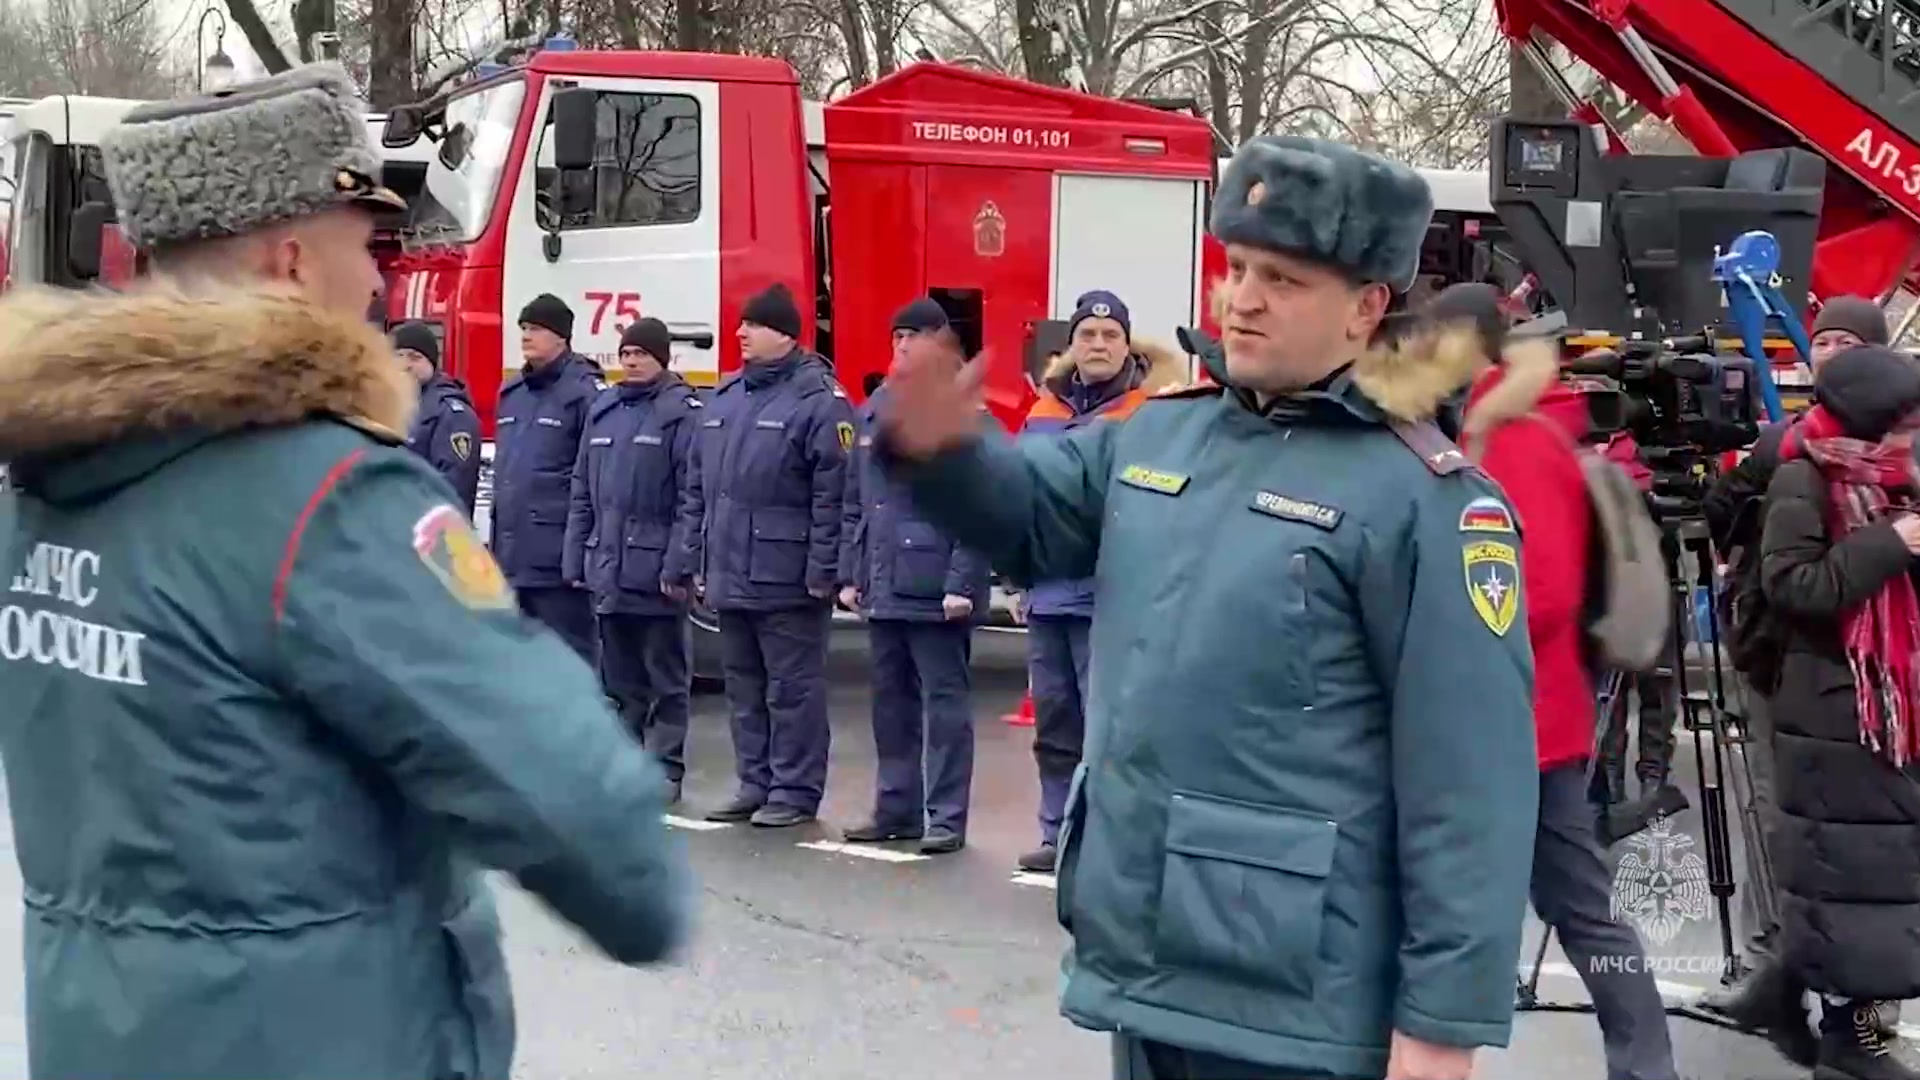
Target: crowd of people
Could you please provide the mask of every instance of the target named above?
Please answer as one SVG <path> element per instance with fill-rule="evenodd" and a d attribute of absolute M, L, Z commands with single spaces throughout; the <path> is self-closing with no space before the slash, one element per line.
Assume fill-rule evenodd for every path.
<path fill-rule="evenodd" d="M 484 867 L 508 872 L 618 962 L 667 959 L 688 934 L 688 868 L 661 815 L 681 797 L 689 707 L 689 605 L 703 600 L 719 620 L 737 782 L 710 819 L 781 829 L 813 820 L 827 782 L 826 639 L 835 603 L 865 615 L 872 641 L 873 811 L 844 837 L 947 854 L 965 846 L 972 771 L 971 638 L 997 573 L 1019 592 L 1035 700 L 1039 843 L 1020 867 L 1054 874 L 1069 947 L 1060 1009 L 1076 1025 L 1112 1033 L 1115 1078 L 1467 1080 L 1478 1049 L 1510 1040 L 1523 916 L 1529 901 L 1578 967 L 1596 1005 L 1610 1080 L 1677 1080 L 1665 1011 L 1638 935 L 1614 917 L 1593 804 L 1625 789 L 1625 739 L 1597 738 L 1590 588 L 1599 544 L 1584 455 L 1634 453 L 1591 427 L 1548 342 L 1514 336 L 1496 292 L 1467 284 L 1407 310 L 1433 197 L 1413 170 L 1327 140 L 1267 135 L 1247 141 L 1222 176 L 1208 223 L 1229 264 L 1212 297 L 1220 338 L 1180 331 L 1208 378 L 1174 382 L 1113 292 L 1082 294 L 1021 433 L 1003 434 L 981 412 L 978 337 L 929 297 L 893 319 L 894 366 L 857 409 L 778 284 L 744 304 L 739 374 L 701 394 L 673 374 L 669 328 L 649 318 L 623 328 L 618 385 L 570 348 L 574 315 L 558 297 L 538 296 L 519 314 L 524 368 L 500 394 L 491 538 L 471 525 L 480 458 L 474 410 L 426 324 L 369 328 L 371 208 L 393 206 L 343 71 L 315 64 L 219 97 L 141 106 L 101 146 L 122 225 L 147 255 L 152 278 L 118 295 L 21 292 L 0 303 L 0 553 L 17 572 L 0 608 L 0 741 L 24 886 L 29 1048 L 35 1077 L 508 1076 L 513 1008 Z M 1878 308 L 1843 297 L 1815 322 L 1815 408 L 1772 429 L 1716 487 L 1706 514 L 1731 567 L 1731 652 L 1748 689 L 1749 755 L 1763 758 L 1779 926 L 1752 920 L 1756 973 L 1712 1004 L 1827 1080 L 1906 1080 L 1883 1005 L 1920 993 L 1920 795 L 1910 778 L 1920 686 L 1920 471 L 1913 460 L 1920 368 L 1887 346 Z M 1676 654 L 1639 676 L 1641 796 L 1670 790 Z M 278 147 L 275 170 L 233 169 L 258 146 Z"/>

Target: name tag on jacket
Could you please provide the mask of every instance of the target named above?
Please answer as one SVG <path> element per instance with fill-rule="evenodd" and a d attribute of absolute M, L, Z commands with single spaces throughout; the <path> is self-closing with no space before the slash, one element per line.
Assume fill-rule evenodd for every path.
<path fill-rule="evenodd" d="M 634 444 L 643 445 L 658 446 L 663 445 L 663 438 L 657 435 L 649 435 L 644 434 L 636 435 L 632 440 Z"/>

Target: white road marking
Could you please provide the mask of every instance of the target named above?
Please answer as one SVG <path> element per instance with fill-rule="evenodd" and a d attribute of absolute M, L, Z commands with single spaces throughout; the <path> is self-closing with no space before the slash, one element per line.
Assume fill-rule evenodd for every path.
<path fill-rule="evenodd" d="M 663 817 L 664 823 L 671 827 L 693 831 L 712 831 L 730 828 L 732 823 L 722 822 L 714 822 L 697 819 L 692 819 L 666 813 Z"/>
<path fill-rule="evenodd" d="M 1708 988 L 1665 980 L 1656 980 L 1655 985 L 1664 998 L 1685 1005 L 1692 1005 L 1707 994 Z M 1549 962 L 1541 965 L 1541 975 L 1576 980 L 1580 977 L 1578 969 L 1569 964 Z M 1920 1024 L 1901 1023 L 1897 1028 L 1903 1039 L 1920 1039 Z"/>
<path fill-rule="evenodd" d="M 870 845 L 821 840 L 797 843 L 796 847 L 835 854 L 842 854 L 879 861 L 901 863 L 927 860 L 931 857 L 924 854 Z"/>
<path fill-rule="evenodd" d="M 1016 884 L 1053 890 L 1057 890 L 1057 883 L 1055 875 L 1024 872 L 1017 872 L 1011 877 L 1010 882 Z"/>

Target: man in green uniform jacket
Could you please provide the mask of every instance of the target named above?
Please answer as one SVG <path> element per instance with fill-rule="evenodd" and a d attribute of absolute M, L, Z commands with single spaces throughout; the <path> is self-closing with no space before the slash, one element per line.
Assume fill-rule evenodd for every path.
<path fill-rule="evenodd" d="M 1149 399 L 1129 420 L 1038 443 L 982 435 L 970 411 L 976 373 L 934 344 L 908 360 L 882 418 L 881 450 L 912 482 L 916 506 L 1017 580 L 1097 577 L 1088 740 L 1061 837 L 1059 917 L 1072 936 L 1062 1011 L 1080 1026 L 1116 1032 L 1116 1077 L 1327 1077 L 1466 1080 L 1475 1048 L 1507 1044 L 1534 835 L 1538 784 L 1517 522 L 1498 491 L 1430 422 L 1434 408 L 1463 377 L 1464 352 L 1423 337 L 1392 348 L 1369 348 L 1392 297 L 1411 285 L 1432 202 L 1424 182 L 1408 169 L 1320 140 L 1265 136 L 1244 146 L 1220 184 L 1211 225 L 1230 253 L 1223 355 L 1207 358 L 1213 384 Z"/>
<path fill-rule="evenodd" d="M 550 632 L 520 616 L 500 572 L 434 469 L 402 445 L 417 390 L 365 312 L 379 279 L 368 252 L 373 208 L 399 202 L 370 178 L 375 162 L 343 70 L 301 68 L 220 99 L 142 106 L 102 146 L 122 221 L 164 279 L 124 295 L 19 291 L 0 303 L 0 451 L 16 487 L 0 495 L 0 737 L 23 887 L 28 1041 L 32 1076 L 62 1080 L 505 1080 L 511 1069 L 514 1017 L 494 906 L 480 867 L 504 869 L 622 963 L 659 960 L 683 937 L 688 883 L 662 823 L 664 777 L 612 717 L 591 670 Z"/>

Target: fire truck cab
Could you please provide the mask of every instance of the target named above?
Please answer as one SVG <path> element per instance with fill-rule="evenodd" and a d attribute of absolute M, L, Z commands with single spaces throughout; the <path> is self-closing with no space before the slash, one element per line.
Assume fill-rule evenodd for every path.
<path fill-rule="evenodd" d="M 0 126 L 0 214 L 0 287 L 20 282 L 77 287 L 99 282 L 111 284 L 126 280 L 133 272 L 134 254 L 117 227 L 98 147 L 101 136 L 138 102 L 64 95 L 18 104 Z"/>

